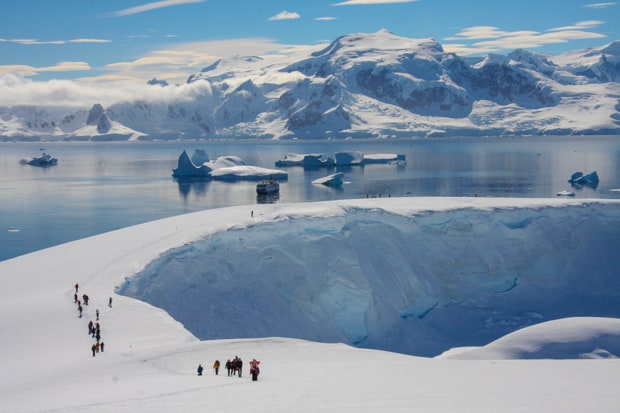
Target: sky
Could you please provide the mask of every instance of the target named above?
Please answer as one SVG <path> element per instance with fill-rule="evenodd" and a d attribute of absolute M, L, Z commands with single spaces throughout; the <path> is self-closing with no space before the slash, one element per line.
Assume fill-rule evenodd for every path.
<path fill-rule="evenodd" d="M 352 33 L 372 33 L 384 28 L 399 36 L 413 38 L 433 38 L 441 43 L 446 51 L 464 55 L 483 55 L 493 52 L 503 53 L 519 48 L 555 54 L 570 50 L 603 45 L 620 38 L 620 2 L 596 2 L 585 0 L 464 1 L 460 0 L 317 0 L 310 1 L 284 0 L 180 0 L 142 1 L 10 0 L 3 3 L 0 30 L 0 77 L 7 74 L 36 81 L 62 79 L 92 82 L 127 80 L 143 83 L 152 78 L 179 83 L 221 57 L 301 52 L 327 44 L 340 36 Z"/>
<path fill-rule="evenodd" d="M 370 199 L 282 205 L 252 205 L 256 213 L 250 218 L 247 205 L 202 211 L 125 228 L 0 262 L 0 330 L 2 334 L 0 364 L 9 373 L 0 375 L 0 413 L 76 412 L 143 413 L 206 411 L 237 412 L 444 412 L 617 413 L 620 399 L 617 388 L 620 377 L 620 319 L 605 317 L 569 317 L 542 323 L 513 332 L 482 347 L 455 348 L 435 358 L 356 348 L 340 343 L 321 343 L 283 337 L 237 338 L 201 341 L 165 311 L 136 299 L 117 294 L 115 288 L 167 250 L 209 238 L 219 232 L 251 236 L 251 226 L 264 223 L 269 226 L 285 219 L 309 218 L 312 226 L 347 210 L 364 221 L 364 211 L 383 210 L 387 222 L 389 213 L 431 216 L 440 211 L 486 212 L 492 216 L 519 211 L 545 215 L 563 205 L 588 210 L 588 217 L 602 218 L 603 204 L 619 205 L 617 201 L 585 201 L 550 199 L 449 198 L 433 197 L 410 203 L 411 198 Z M 602 267 L 614 268 L 618 257 L 610 246 L 604 254 L 594 254 L 606 264 L 589 273 L 581 286 L 600 291 L 608 287 L 599 276 Z M 216 377 L 211 366 L 217 358 L 222 362 L 237 355 L 243 359 L 245 368 L 242 377 L 229 377 L 223 368 Z M 219 308 L 240 308 L 240 314 L 250 313 L 251 297 L 220 297 Z M 183 297 L 192 294 L 191 280 L 175 276 L 164 288 L 183 292 L 173 304 L 182 305 Z M 88 321 L 99 321 L 104 352 L 90 353 L 95 340 L 88 334 Z M 556 232 L 528 231 L 538 221 L 534 218 L 530 227 L 513 229 L 540 238 L 541 245 L 558 238 Z M 251 359 L 259 359 L 261 371 L 257 383 L 250 380 L 247 367 Z M 80 317 L 73 296 L 78 282 L 78 297 L 88 293 L 89 301 Z M 555 220 L 578 233 L 588 233 L 587 226 L 569 225 L 572 220 Z M 220 315 L 215 311 L 199 315 L 207 323 Z M 276 242 L 279 237 L 272 231 L 265 241 Z M 196 374 L 198 363 L 204 366 L 203 377 Z M 378 253 L 367 250 L 366 257 L 376 257 Z M 582 259 L 591 265 L 591 254 Z M 462 228 L 452 234 L 458 240 Z M 435 232 L 438 242 L 445 236 Z M 308 268 L 318 262 L 307 260 Z"/>

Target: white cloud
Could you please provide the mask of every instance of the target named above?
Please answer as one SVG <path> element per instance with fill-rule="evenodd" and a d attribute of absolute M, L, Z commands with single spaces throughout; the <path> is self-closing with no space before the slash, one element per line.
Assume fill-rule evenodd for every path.
<path fill-rule="evenodd" d="M 9 42 L 16 43 L 24 45 L 61 45 L 69 43 L 109 43 L 112 41 L 105 39 L 82 38 L 66 40 L 62 40 L 44 41 L 37 39 L 29 39 L 23 38 L 21 39 L 0 39 L 0 42 Z"/>
<path fill-rule="evenodd" d="M 594 8 L 598 9 L 601 8 L 605 8 L 614 6 L 618 4 L 617 2 L 606 2 L 602 3 L 597 3 L 584 5 L 583 7 L 590 8 Z"/>
<path fill-rule="evenodd" d="M 332 21 L 337 19 L 334 17 L 324 16 L 326 17 L 320 17 L 313 19 L 316 21 Z"/>
<path fill-rule="evenodd" d="M 27 65 L 4 65 L 0 66 L 0 76 L 3 75 L 12 74 L 20 76 L 34 76 L 40 73 L 47 72 L 57 72 L 80 71 L 90 70 L 91 68 L 89 64 L 85 62 L 81 62 L 59 62 L 58 64 L 51 66 L 38 67 Z"/>
<path fill-rule="evenodd" d="M 444 38 L 444 40 L 458 42 L 453 44 L 443 44 L 445 50 L 465 55 L 470 54 L 479 54 L 507 50 L 536 48 L 548 44 L 565 43 L 572 40 L 578 40 L 602 38 L 606 35 L 586 30 L 605 23 L 597 20 L 589 20 L 575 23 L 574 25 L 547 29 L 545 33 L 534 31 L 525 30 L 509 32 L 493 26 L 474 26 L 463 29 L 454 36 Z M 470 43 L 467 41 L 475 41 Z"/>
<path fill-rule="evenodd" d="M 67 41 L 70 43 L 110 43 L 111 41 L 106 39 L 102 39 L 84 38 L 79 38 L 81 39 L 75 39 Z"/>
<path fill-rule="evenodd" d="M 32 105 L 54 107 L 90 107 L 95 101 L 105 106 L 124 101 L 131 101 L 143 99 L 155 102 L 190 99 L 197 94 L 206 94 L 210 93 L 209 83 L 205 82 L 197 82 L 164 88 L 155 88 L 146 84 L 146 78 L 138 83 L 130 76 L 114 75 L 106 77 L 105 82 L 100 82 L 101 78 L 97 78 L 93 81 L 52 80 L 48 81 L 34 81 L 23 77 L 12 75 L 0 76 L 0 106 Z"/>
<path fill-rule="evenodd" d="M 293 19 L 297 19 L 301 17 L 298 13 L 294 12 L 289 12 L 285 10 L 273 16 L 268 19 L 269 21 L 288 20 Z"/>
<path fill-rule="evenodd" d="M 111 13 L 111 16 L 116 17 L 120 17 L 135 14 L 141 13 L 161 8 L 182 5 L 184 4 L 199 3 L 203 2 L 205 0 L 163 0 L 129 8 L 121 10 Z"/>
<path fill-rule="evenodd" d="M 569 26 L 564 26 L 556 28 L 549 29 L 546 31 L 568 31 L 589 29 L 605 23 L 603 21 L 595 20 L 589 20 L 585 21 L 578 22 L 573 25 Z"/>
<path fill-rule="evenodd" d="M 11 39 L 7 41 L 11 42 L 16 43 L 24 45 L 59 45 L 67 43 L 66 41 L 62 40 L 47 41 L 43 41 L 36 39 Z"/>
<path fill-rule="evenodd" d="M 341 2 L 332 4 L 332 6 L 339 6 L 360 5 L 372 5 L 383 4 L 404 3 L 415 2 L 419 0 L 348 0 Z"/>
<path fill-rule="evenodd" d="M 132 80 L 142 83 L 155 77 L 161 80 L 166 80 L 171 83 L 184 83 L 190 75 L 198 72 L 219 59 L 226 59 L 238 56 L 260 56 L 266 59 L 276 60 L 283 56 L 298 55 L 305 55 L 325 45 L 284 45 L 267 38 L 241 38 L 218 41 L 194 42 L 177 44 L 168 49 L 156 50 L 131 61 L 117 62 L 105 65 L 105 73 L 99 76 L 78 79 L 82 81 L 93 82 L 104 82 L 117 79 Z"/>
<path fill-rule="evenodd" d="M 496 27 L 492 26 L 472 26 L 474 27 L 469 27 L 462 30 L 454 36 L 445 38 L 445 40 L 468 39 L 482 39 L 500 37 L 507 35 L 507 32 L 501 30 Z"/>

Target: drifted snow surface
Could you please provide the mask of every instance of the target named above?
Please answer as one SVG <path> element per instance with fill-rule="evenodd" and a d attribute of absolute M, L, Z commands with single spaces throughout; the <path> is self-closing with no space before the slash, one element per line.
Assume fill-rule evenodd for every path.
<path fill-rule="evenodd" d="M 0 262 L 0 362 L 5 373 L 0 377 L 0 412 L 131 412 L 210 411 L 273 412 L 281 411 L 430 412 L 617 412 L 617 384 L 620 379 L 618 286 L 613 277 L 618 266 L 620 202 L 603 200 L 440 198 L 390 198 L 287 205 L 255 205 L 204 211 L 126 228 Z M 321 320 L 326 333 L 340 335 L 341 341 L 366 336 L 360 345 L 407 343 L 409 353 L 439 353 L 446 345 L 461 343 L 434 359 L 328 343 L 270 336 L 250 339 L 252 328 L 277 328 L 297 336 L 316 332 L 315 319 Z M 222 361 L 235 356 L 261 359 L 262 374 L 256 384 L 245 377 L 215 376 L 210 367 L 216 358 Z M 86 326 L 99 307 L 105 351 L 92 358 Z M 230 339 L 198 340 L 200 324 L 219 329 L 226 319 Z M 79 319 L 72 294 L 75 281 L 92 299 Z M 116 292 L 131 292 L 160 299 L 167 305 L 166 311 Z M 381 340 L 374 336 L 384 325 L 395 330 L 390 323 L 400 324 L 401 342 L 394 336 Z M 415 330 L 431 344 L 407 336 L 406 328 Z M 195 373 L 198 362 L 204 365 L 206 375 L 198 378 Z M 359 322 L 359 311 L 366 305 L 366 322 Z M 194 315 L 181 320 L 189 302 Z M 477 340 L 481 347 L 461 346 Z M 499 336 L 503 319 L 507 333 Z"/>

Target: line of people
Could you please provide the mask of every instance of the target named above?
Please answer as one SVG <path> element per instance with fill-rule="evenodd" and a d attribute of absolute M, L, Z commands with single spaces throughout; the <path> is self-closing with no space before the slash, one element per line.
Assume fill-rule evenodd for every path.
<path fill-rule="evenodd" d="M 225 364 L 225 367 L 229 376 L 233 376 L 237 375 L 240 379 L 242 376 L 243 366 L 243 362 L 241 358 L 236 355 L 232 360 L 228 359 Z M 254 358 L 250 363 L 250 374 L 252 378 L 252 381 L 257 381 L 261 369 L 257 366 L 261 363 Z M 216 360 L 213 365 L 215 375 L 218 375 L 220 366 L 219 360 Z M 199 363 L 197 370 L 198 375 L 201 376 L 204 370 L 203 366 Z"/>
<path fill-rule="evenodd" d="M 95 357 L 96 353 L 104 352 L 105 345 L 101 338 L 101 327 L 99 321 L 100 312 L 98 308 L 95 310 L 96 320 L 95 324 L 92 320 L 89 321 L 88 326 L 88 335 L 95 339 L 95 341 L 91 347 L 92 356 Z M 77 307 L 79 314 L 79 318 L 82 318 L 83 314 L 83 310 L 82 303 L 78 297 L 79 288 L 79 284 L 77 282 L 75 285 L 74 301 L 77 305 Z M 81 296 L 85 306 L 89 304 L 89 297 L 86 293 Z M 109 298 L 108 306 L 112 308 L 112 297 Z"/>

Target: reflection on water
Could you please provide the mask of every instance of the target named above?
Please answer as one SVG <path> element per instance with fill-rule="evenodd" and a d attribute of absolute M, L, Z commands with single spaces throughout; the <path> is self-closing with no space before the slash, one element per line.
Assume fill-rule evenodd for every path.
<path fill-rule="evenodd" d="M 172 179 L 177 183 L 179 193 L 185 202 L 187 201 L 190 194 L 191 193 L 199 197 L 204 197 L 207 192 L 209 184 L 211 181 L 207 179 L 195 178 L 181 178 L 177 177 Z"/>
<path fill-rule="evenodd" d="M 55 168 L 36 168 L 19 164 L 19 160 L 38 152 L 40 143 L 0 143 L 0 260 L 68 241 L 143 222 L 204 209 L 269 202 L 287 203 L 373 197 L 459 196 L 554 197 L 559 191 L 571 189 L 570 178 L 575 171 L 597 171 L 601 181 L 595 186 L 582 185 L 575 188 L 576 198 L 620 198 L 620 174 L 620 138 L 604 137 L 463 138 L 374 141 L 217 142 L 105 143 L 45 143 L 46 149 L 59 160 Z M 204 180 L 172 179 L 172 174 L 182 150 L 204 149 L 211 159 L 228 155 L 239 155 L 247 164 L 271 168 L 288 153 L 325 153 L 361 151 L 366 154 L 404 153 L 408 162 L 403 165 L 374 164 L 362 166 L 310 169 L 299 167 L 280 168 L 288 172 L 288 180 L 280 183 L 280 192 L 276 199 L 257 198 L 255 181 L 228 182 Z M 311 182 L 335 172 L 344 172 L 344 184 L 337 189 Z"/>
<path fill-rule="evenodd" d="M 278 202 L 280 197 L 279 198 L 279 193 L 275 192 L 277 193 L 263 194 L 257 194 L 256 198 L 256 202 L 259 204 L 272 204 Z"/>

